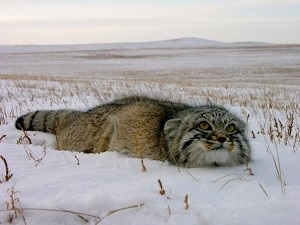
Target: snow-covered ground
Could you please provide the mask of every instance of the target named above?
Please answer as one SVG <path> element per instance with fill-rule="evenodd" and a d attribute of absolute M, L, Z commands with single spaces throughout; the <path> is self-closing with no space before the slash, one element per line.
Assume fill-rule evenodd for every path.
<path fill-rule="evenodd" d="M 259 43 L 224 43 L 192 38 L 158 42 L 57 46 L 0 46 L 0 155 L 6 159 L 9 171 L 13 175 L 7 182 L 4 161 L 0 158 L 0 224 L 7 224 L 10 217 L 13 224 L 39 225 L 44 224 L 203 224 L 215 225 L 220 224 L 267 224 L 278 225 L 285 224 L 296 225 L 300 223 L 300 45 L 275 45 Z M 95 155 L 55 150 L 55 139 L 52 135 L 39 132 L 27 132 L 32 144 L 28 143 L 22 132 L 14 128 L 14 122 L 17 117 L 29 111 L 40 109 L 74 108 L 84 110 L 119 97 L 133 94 L 139 94 L 188 103 L 194 105 L 211 102 L 225 106 L 245 120 L 249 126 L 249 137 L 253 151 L 253 161 L 247 166 L 183 169 L 168 163 L 144 159 L 145 172 L 142 169 L 141 159 L 129 158 L 113 151 Z M 161 195 L 158 179 L 161 181 L 166 194 Z"/>

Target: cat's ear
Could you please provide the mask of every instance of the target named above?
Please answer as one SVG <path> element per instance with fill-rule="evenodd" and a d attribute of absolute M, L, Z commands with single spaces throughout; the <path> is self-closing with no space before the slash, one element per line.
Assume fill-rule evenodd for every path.
<path fill-rule="evenodd" d="M 173 140 L 178 132 L 177 133 L 177 128 L 178 130 L 181 123 L 181 120 L 178 118 L 174 118 L 176 119 L 171 119 L 166 122 L 164 128 L 164 132 L 168 140 L 171 141 Z"/>

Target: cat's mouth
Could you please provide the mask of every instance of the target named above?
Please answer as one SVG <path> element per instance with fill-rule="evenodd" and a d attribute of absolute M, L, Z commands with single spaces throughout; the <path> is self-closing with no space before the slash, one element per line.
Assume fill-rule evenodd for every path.
<path fill-rule="evenodd" d="M 230 148 L 229 150 L 225 143 L 216 143 L 211 150 L 214 151 L 224 151 L 222 150 L 230 152 Z"/>
<path fill-rule="evenodd" d="M 224 144 L 219 144 L 219 145 L 213 148 L 212 150 L 218 151 L 222 150 L 226 150 L 226 148 L 222 145 Z"/>

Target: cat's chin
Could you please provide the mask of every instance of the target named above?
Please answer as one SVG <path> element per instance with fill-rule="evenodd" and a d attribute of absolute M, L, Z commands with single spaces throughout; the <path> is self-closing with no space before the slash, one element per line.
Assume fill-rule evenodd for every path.
<path fill-rule="evenodd" d="M 228 162 L 228 161 L 230 158 L 229 152 L 223 147 L 219 147 L 219 148 L 213 150 L 205 153 L 205 160 L 207 163 L 208 164 L 226 165 Z"/>
<path fill-rule="evenodd" d="M 193 167 L 220 166 L 232 166 L 233 164 L 230 155 L 230 154 L 224 147 L 222 148 L 217 149 L 219 150 L 214 150 L 208 151 L 202 154 L 201 155 L 200 157 L 196 158 L 194 158 L 194 160 L 187 163 L 186 166 L 187 167 Z"/>

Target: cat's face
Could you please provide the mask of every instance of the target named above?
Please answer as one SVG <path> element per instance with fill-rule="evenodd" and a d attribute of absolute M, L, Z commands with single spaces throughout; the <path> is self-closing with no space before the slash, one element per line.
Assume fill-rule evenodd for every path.
<path fill-rule="evenodd" d="M 178 118 L 172 119 L 166 122 L 164 130 L 168 144 L 171 160 L 179 165 L 187 167 L 194 167 L 219 165 L 230 166 L 248 162 L 250 158 L 250 147 L 247 139 L 245 135 L 246 124 L 223 108 L 211 106 L 202 106 L 204 107 L 192 108 L 181 113 Z"/>

